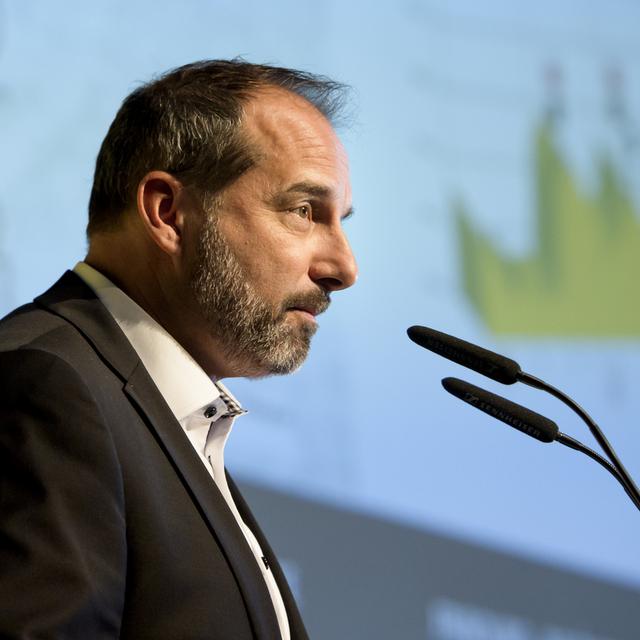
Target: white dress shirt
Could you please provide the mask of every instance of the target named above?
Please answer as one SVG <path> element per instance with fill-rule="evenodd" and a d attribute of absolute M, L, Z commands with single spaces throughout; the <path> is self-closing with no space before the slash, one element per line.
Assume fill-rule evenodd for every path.
<path fill-rule="evenodd" d="M 274 606 L 283 640 L 290 640 L 290 631 L 285 607 L 279 589 L 257 540 L 240 516 L 229 489 L 224 470 L 224 448 L 236 416 L 246 413 L 224 385 L 211 379 L 175 339 L 147 313 L 120 289 L 99 272 L 84 262 L 78 262 L 73 271 L 90 286 L 115 320 L 135 350 L 171 410 L 182 427 L 206 469 L 212 477 L 234 516 L 248 543 L 264 578 Z"/>

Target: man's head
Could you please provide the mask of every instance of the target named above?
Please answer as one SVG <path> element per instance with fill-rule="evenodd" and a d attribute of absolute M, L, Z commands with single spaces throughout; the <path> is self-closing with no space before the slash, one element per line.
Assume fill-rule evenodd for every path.
<path fill-rule="evenodd" d="M 121 221 L 127 209 L 135 205 L 138 183 L 149 171 L 162 169 L 211 202 L 213 197 L 252 166 L 256 159 L 243 125 L 246 104 L 264 87 L 277 87 L 303 97 L 332 122 L 342 110 L 346 88 L 341 84 L 321 76 L 286 68 L 248 63 L 238 59 L 202 61 L 186 65 L 168 72 L 135 90 L 124 100 L 101 146 L 97 160 L 89 206 L 88 234 L 115 228 Z"/>
<path fill-rule="evenodd" d="M 182 67 L 139 89 L 126 99 L 100 150 L 90 205 L 90 258 L 165 326 L 210 373 L 217 375 L 260 375 L 290 372 L 302 363 L 316 326 L 313 316 L 327 308 L 330 291 L 351 286 L 357 270 L 340 223 L 352 208 L 346 156 L 328 120 L 340 105 L 342 94 L 338 84 L 295 71 L 240 62 L 212 61 Z M 122 265 L 124 248 L 130 263 Z"/>

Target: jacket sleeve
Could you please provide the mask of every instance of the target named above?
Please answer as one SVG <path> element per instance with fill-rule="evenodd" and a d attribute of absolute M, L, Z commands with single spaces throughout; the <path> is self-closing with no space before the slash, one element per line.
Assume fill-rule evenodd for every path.
<path fill-rule="evenodd" d="M 7 640 L 58 639 L 98 640 L 118 637 L 124 599 L 126 571 L 126 541 L 123 482 L 116 453 L 107 425 L 87 385 L 73 367 L 58 356 L 34 349 L 23 348 L 15 351 L 0 353 L 0 637 Z"/>

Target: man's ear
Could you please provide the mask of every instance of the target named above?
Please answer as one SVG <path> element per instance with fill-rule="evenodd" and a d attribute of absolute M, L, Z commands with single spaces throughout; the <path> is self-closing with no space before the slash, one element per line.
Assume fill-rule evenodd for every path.
<path fill-rule="evenodd" d="M 145 228 L 157 246 L 165 252 L 173 256 L 179 254 L 182 248 L 184 224 L 184 215 L 185 193 L 181 182 L 167 172 L 161 171 L 152 171 L 145 175 L 138 185 L 136 202 L 137 206 L 137 211 Z"/>

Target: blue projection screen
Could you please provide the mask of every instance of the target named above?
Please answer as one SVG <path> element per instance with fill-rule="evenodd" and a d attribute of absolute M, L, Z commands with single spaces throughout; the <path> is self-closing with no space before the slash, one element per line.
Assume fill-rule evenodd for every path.
<path fill-rule="evenodd" d="M 154 74 L 196 59 L 241 56 L 325 74 L 353 86 L 351 123 L 340 132 L 350 156 L 356 214 L 346 225 L 361 271 L 355 288 L 336 294 L 331 308 L 322 318 L 308 363 L 293 377 L 226 381 L 250 412 L 237 423 L 227 450 L 227 466 L 241 480 L 285 561 L 313 637 L 558 640 L 632 639 L 640 625 L 640 516 L 615 480 L 591 460 L 556 444 L 541 445 L 458 402 L 441 389 L 440 378 L 458 375 L 557 420 L 561 430 L 594 446 L 585 426 L 557 401 L 529 388 L 501 387 L 415 346 L 405 337 L 408 325 L 428 325 L 513 357 L 528 371 L 567 391 L 595 417 L 635 479 L 640 479 L 640 440 L 636 387 L 640 363 L 640 5 L 627 1 L 509 3 L 500 1 L 298 2 L 52 2 L 0 2 L 0 315 L 33 298 L 84 256 L 86 209 L 97 149 L 123 97 Z M 539 588 L 566 600 L 571 611 L 535 603 Z M 322 577 L 322 557 L 340 557 L 352 558 Z M 376 562 L 356 561 L 375 539 Z M 344 585 L 340 599 L 331 588 Z M 409 555 L 395 558 L 404 544 Z"/>

